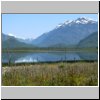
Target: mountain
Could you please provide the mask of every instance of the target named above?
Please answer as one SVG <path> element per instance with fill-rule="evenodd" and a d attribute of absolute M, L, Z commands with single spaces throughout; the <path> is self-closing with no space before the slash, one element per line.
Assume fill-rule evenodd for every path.
<path fill-rule="evenodd" d="M 25 47 L 26 48 L 31 48 L 36 46 L 33 45 L 24 43 L 24 42 L 19 41 L 19 39 L 14 37 L 15 36 L 4 35 L 6 34 L 2 33 L 2 48 L 11 48 L 9 49 L 14 48 L 21 48 Z"/>
<path fill-rule="evenodd" d="M 2 35 L 2 41 L 4 41 L 8 39 L 8 35 L 5 35 L 3 32 Z"/>
<path fill-rule="evenodd" d="M 29 39 L 25 39 L 17 38 L 18 41 L 23 42 L 27 44 L 31 44 L 33 40 L 34 39 L 27 38 Z"/>
<path fill-rule="evenodd" d="M 84 39 L 79 42 L 78 47 L 98 47 L 98 32 L 95 32 L 93 33 Z"/>
<path fill-rule="evenodd" d="M 37 38 L 35 39 L 24 39 L 18 38 L 12 35 L 6 35 L 2 33 L 2 40 L 3 48 L 4 48 L 10 45 L 11 48 L 28 47 L 28 48 L 31 47 L 59 47 L 57 48 L 62 47 L 60 48 L 67 47 L 74 47 L 78 45 L 84 45 L 86 43 L 82 41 L 87 41 L 89 44 L 88 40 L 89 42 L 89 40 L 93 40 L 92 38 L 96 37 L 91 35 L 94 33 L 92 32 L 97 32 L 98 30 L 98 22 L 94 20 L 89 18 L 81 17 L 82 18 L 78 18 L 74 20 L 68 20 L 63 23 L 61 23 L 58 25 L 52 30 L 48 32 L 43 34 Z M 94 40 L 94 45 L 95 45 L 95 41 Z M 89 46 L 91 44 L 87 45 Z"/>
<path fill-rule="evenodd" d="M 81 40 L 87 37 L 93 33 L 94 32 L 98 30 L 98 22 L 94 20 L 88 18 L 82 17 L 83 18 L 79 18 L 75 20 L 70 21 L 70 20 L 65 21 L 64 23 L 60 24 L 55 28 L 47 33 L 45 33 L 39 37 L 32 41 L 33 44 L 38 46 L 41 47 L 50 47 L 58 45 L 60 46 L 63 45 L 68 47 L 69 46 L 77 45 Z"/>

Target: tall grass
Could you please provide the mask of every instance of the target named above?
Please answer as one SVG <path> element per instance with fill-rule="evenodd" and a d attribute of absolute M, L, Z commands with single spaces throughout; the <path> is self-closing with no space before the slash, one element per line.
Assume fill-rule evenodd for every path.
<path fill-rule="evenodd" d="M 5 86 L 97 86 L 98 84 L 98 66 L 97 62 L 80 62 L 70 63 L 62 62 L 64 63 L 59 62 L 61 63 L 55 63 L 45 64 L 47 63 L 42 64 L 38 64 L 32 65 L 33 64 L 27 65 L 19 65 L 15 67 L 11 67 L 9 71 L 4 71 L 6 72 L 2 74 L 2 85 Z M 10 68 L 8 67 L 3 67 L 6 68 Z"/>

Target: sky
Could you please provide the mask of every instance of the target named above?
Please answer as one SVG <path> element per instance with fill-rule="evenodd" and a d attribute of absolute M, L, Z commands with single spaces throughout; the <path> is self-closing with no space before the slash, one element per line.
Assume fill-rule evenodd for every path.
<path fill-rule="evenodd" d="M 26 38 L 30 38 L 34 39 L 43 34 L 44 33 L 48 32 L 55 28 L 58 24 L 65 22 L 67 20 L 74 20 L 80 17 L 84 17 L 91 18 L 95 20 L 98 20 L 98 15 L 96 14 L 2 14 L 2 33 L 17 36 L 15 37 L 26 39 Z"/>

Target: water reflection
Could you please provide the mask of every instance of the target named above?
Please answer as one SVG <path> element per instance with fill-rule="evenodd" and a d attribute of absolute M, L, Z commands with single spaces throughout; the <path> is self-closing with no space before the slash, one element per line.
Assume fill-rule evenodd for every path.
<path fill-rule="evenodd" d="M 52 61 L 50 62 L 57 61 L 67 61 L 71 60 L 69 61 L 74 60 L 97 60 L 98 58 L 98 54 L 95 52 L 90 52 L 92 53 L 86 52 L 65 52 L 67 53 L 63 52 L 52 52 L 48 53 L 11 53 L 8 55 L 7 53 L 3 53 L 2 56 L 2 62 L 5 63 L 3 62 L 8 62 L 10 58 L 12 60 L 10 61 L 14 63 L 27 62 L 49 62 Z"/>

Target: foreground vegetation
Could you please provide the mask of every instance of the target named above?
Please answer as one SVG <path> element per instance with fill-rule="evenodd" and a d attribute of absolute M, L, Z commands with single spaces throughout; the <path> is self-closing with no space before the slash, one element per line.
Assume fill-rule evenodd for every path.
<path fill-rule="evenodd" d="M 15 66 L 9 67 L 8 66 L 2 67 L 2 85 L 5 86 L 97 86 L 98 84 L 98 63 L 96 62 L 72 62 L 74 63 L 68 62 L 59 62 L 57 63 L 51 63 L 29 64 L 19 64 Z"/>

